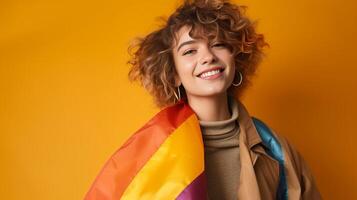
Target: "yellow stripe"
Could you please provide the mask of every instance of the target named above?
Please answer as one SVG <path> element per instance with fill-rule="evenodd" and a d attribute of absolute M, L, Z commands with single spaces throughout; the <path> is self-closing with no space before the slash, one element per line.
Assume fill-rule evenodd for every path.
<path fill-rule="evenodd" d="M 125 191 L 121 199 L 127 200 L 140 199 L 153 199 L 158 200 L 163 199 L 167 200 L 174 199 L 204 170 L 204 154 L 201 133 L 197 117 L 193 114 L 170 135 L 148 162 L 134 178 Z"/>

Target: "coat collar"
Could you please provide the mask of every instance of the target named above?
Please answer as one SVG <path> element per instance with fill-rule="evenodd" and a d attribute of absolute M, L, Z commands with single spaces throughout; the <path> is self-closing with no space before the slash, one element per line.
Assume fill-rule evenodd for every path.
<path fill-rule="evenodd" d="M 245 129 L 245 131 L 241 131 L 242 134 L 245 134 L 245 143 L 250 152 L 250 156 L 252 161 L 253 161 L 253 165 L 255 164 L 257 159 L 259 155 L 263 155 L 269 158 L 274 162 L 276 162 L 276 160 L 272 158 L 269 154 L 266 153 L 265 148 L 267 147 L 265 147 L 259 134 L 249 113 L 243 104 L 237 99 L 236 100 L 238 105 L 238 109 L 239 115 L 238 120 L 240 127 Z"/>
<path fill-rule="evenodd" d="M 239 101 L 237 101 L 238 105 L 239 115 L 238 119 L 239 123 L 242 127 L 245 127 L 246 133 L 246 142 L 249 149 L 252 149 L 255 145 L 262 144 L 262 141 L 254 125 L 253 121 L 244 105 Z"/>

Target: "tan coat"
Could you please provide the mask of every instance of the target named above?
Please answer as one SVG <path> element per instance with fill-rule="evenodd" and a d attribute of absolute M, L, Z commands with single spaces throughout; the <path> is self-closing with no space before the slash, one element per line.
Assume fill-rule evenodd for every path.
<path fill-rule="evenodd" d="M 238 192 L 238 199 L 245 200 L 275 200 L 279 181 L 279 163 L 266 153 L 260 137 L 249 114 L 243 105 L 239 101 L 239 115 L 240 135 L 239 137 L 241 165 L 240 180 Z M 317 200 L 322 199 L 316 186 L 312 175 L 303 159 L 297 151 L 284 139 L 273 133 L 278 139 L 282 147 L 285 161 L 285 168 L 288 190 L 288 200 Z"/>

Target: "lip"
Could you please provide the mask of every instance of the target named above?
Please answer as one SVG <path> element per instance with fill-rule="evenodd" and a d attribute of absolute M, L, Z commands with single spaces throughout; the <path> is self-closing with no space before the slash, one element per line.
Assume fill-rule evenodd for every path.
<path fill-rule="evenodd" d="M 213 67 L 209 69 L 205 70 L 198 75 L 196 76 L 199 78 L 205 80 L 214 80 L 222 76 L 223 74 L 223 70 L 224 72 L 225 68 L 220 66 L 216 66 L 218 67 Z M 211 71 L 215 71 L 213 70 L 217 70 L 221 71 L 217 74 L 212 75 L 210 76 L 204 77 L 200 77 L 203 73 Z"/>
<path fill-rule="evenodd" d="M 202 74 L 206 72 L 217 70 L 217 69 L 221 71 L 223 69 L 224 71 L 224 67 L 220 66 L 216 66 L 218 67 L 213 67 L 205 70 L 199 73 L 197 76 L 198 77 Z"/>

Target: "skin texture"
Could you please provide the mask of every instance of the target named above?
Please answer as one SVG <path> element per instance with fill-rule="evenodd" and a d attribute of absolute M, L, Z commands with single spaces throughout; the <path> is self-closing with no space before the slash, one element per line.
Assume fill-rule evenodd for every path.
<path fill-rule="evenodd" d="M 227 90 L 232 83 L 235 74 L 234 57 L 230 50 L 222 43 L 218 41 L 209 41 L 201 39 L 194 39 L 189 36 L 190 27 L 184 25 L 177 33 L 177 42 L 174 46 L 173 51 L 173 56 L 176 70 L 178 74 L 177 81 L 177 86 L 182 84 L 186 91 L 188 102 L 191 107 L 195 112 L 200 120 L 207 121 L 218 121 L 228 119 L 231 115 L 228 108 L 227 95 Z M 225 69 L 218 78 L 208 80 L 198 77 L 199 73 L 217 66 L 223 67 Z M 189 43 L 185 42 L 192 41 Z"/>

